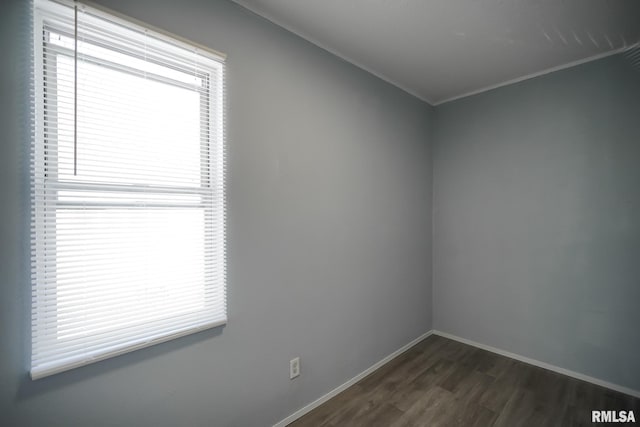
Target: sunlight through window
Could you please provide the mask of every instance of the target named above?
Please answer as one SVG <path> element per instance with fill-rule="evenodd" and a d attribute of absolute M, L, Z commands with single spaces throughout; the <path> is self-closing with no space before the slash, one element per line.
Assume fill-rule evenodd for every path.
<path fill-rule="evenodd" d="M 71 7 L 43 0 L 35 3 L 35 138 L 32 149 L 32 261 L 33 265 L 32 378 L 42 377 L 226 322 L 224 231 L 223 108 L 223 57 L 191 46 L 85 6 Z"/>

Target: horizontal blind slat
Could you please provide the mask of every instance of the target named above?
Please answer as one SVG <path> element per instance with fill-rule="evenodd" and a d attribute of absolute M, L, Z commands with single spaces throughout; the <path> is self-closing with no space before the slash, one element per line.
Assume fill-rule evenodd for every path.
<path fill-rule="evenodd" d="M 224 170 L 224 67 L 221 60 L 171 39 L 80 4 L 78 14 L 78 40 L 74 39 L 74 7 L 45 0 L 36 0 L 34 19 L 35 136 L 31 149 L 32 360 L 31 377 L 37 378 L 96 361 L 182 335 L 226 323 L 226 292 Z"/>

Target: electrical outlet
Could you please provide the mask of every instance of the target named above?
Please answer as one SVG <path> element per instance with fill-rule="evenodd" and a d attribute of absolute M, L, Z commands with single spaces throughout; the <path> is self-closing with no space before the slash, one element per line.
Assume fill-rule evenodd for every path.
<path fill-rule="evenodd" d="M 291 360 L 290 361 L 290 379 L 294 379 L 300 375 L 300 359 L 301 358 L 297 357 Z"/>

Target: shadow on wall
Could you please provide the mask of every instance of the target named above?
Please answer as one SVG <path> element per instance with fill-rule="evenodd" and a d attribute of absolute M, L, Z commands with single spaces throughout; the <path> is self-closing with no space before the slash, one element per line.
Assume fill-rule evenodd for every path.
<path fill-rule="evenodd" d="M 225 325 L 209 329 L 138 350 L 67 371 L 33 381 L 28 372 L 23 375 L 17 390 L 16 401 L 27 400 L 36 396 L 54 391 L 58 391 L 70 385 L 84 381 L 88 379 L 100 376 L 127 366 L 143 363 L 148 363 L 153 359 L 211 339 L 221 335 Z M 23 360 L 27 360 L 27 370 L 30 351 L 29 347 Z M 159 370 L 158 375 L 163 376 L 163 371 Z"/>

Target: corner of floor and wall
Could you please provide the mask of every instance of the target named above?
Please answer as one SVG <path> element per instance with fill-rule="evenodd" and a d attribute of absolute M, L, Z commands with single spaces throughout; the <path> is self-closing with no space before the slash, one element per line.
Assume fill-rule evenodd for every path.
<path fill-rule="evenodd" d="M 29 138 L 27 1 L 11 0 L 0 5 L 0 49 L 7 60 L 0 68 L 0 243 L 0 424 L 9 426 L 72 425 L 187 425 L 260 426 L 280 424 L 383 363 L 433 330 L 629 389 L 640 390 L 639 352 L 640 250 L 640 143 L 640 72 L 621 54 L 433 107 L 228 1 L 100 0 L 99 4 L 228 54 L 228 325 L 36 381 L 29 380 L 29 283 L 27 146 Z M 289 359 L 301 359 L 302 376 L 292 381 L 288 377 Z"/>
<path fill-rule="evenodd" d="M 640 396 L 640 309 L 640 167 L 640 68 L 630 55 L 619 54 L 439 106 L 435 113 L 434 184 L 434 243 L 433 321 L 434 329 L 596 379 Z"/>
<path fill-rule="evenodd" d="M 99 0 L 103 6 L 227 54 L 227 210 L 228 325 L 34 381 L 29 378 L 30 307 L 28 150 L 29 142 L 29 1 L 10 0 L 0 3 L 0 49 L 5 60 L 0 68 L 0 198 L 0 426 L 136 425 L 141 426 L 271 426 L 431 329 L 431 146 L 429 142 L 431 106 L 229 1 Z M 289 379 L 289 360 L 300 356 L 301 376 L 293 381 Z"/>

